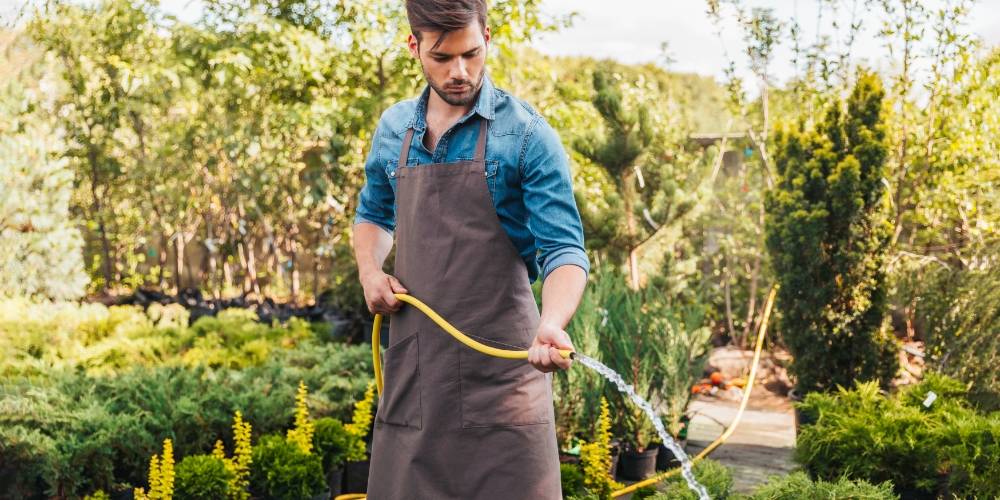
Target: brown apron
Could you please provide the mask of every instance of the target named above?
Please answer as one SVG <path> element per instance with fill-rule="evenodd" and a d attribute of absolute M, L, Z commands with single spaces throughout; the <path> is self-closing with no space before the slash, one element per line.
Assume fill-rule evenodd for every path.
<path fill-rule="evenodd" d="M 550 374 L 542 374 L 524 360 L 507 360 L 485 355 L 462 344 L 413 307 L 405 304 L 390 320 L 390 344 L 383 354 L 384 387 L 375 417 L 368 496 L 371 500 L 518 499 L 561 499 L 561 491 Z M 413 296 L 424 302 L 461 331 L 485 344 L 510 349 L 528 349 L 539 324 L 539 313 L 528 279 L 526 266 L 500 222 L 487 187 L 485 161 L 487 120 L 481 120 L 474 160 L 406 167 L 413 129 L 407 130 L 397 167 L 397 243 L 394 274 Z"/>

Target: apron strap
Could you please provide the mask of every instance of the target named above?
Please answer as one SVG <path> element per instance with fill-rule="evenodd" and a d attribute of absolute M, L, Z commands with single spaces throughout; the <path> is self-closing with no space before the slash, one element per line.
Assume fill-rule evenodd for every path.
<path fill-rule="evenodd" d="M 412 127 L 408 129 L 406 134 L 403 140 L 403 144 L 401 150 L 398 163 L 397 168 L 401 169 L 405 167 L 408 158 L 408 154 L 410 147 L 414 130 Z"/>
<path fill-rule="evenodd" d="M 488 120 L 485 118 L 481 118 L 477 140 L 474 161 L 481 162 L 485 160 L 486 138 Z M 407 131 L 404 137 L 399 159 L 397 164 L 397 168 L 404 168 L 408 159 L 408 155 L 412 140 L 414 130 L 411 126 Z"/>
<path fill-rule="evenodd" d="M 477 141 L 474 161 L 479 162 L 483 162 L 485 158 L 486 136 L 488 120 L 485 118 L 481 118 L 480 125 Z"/>

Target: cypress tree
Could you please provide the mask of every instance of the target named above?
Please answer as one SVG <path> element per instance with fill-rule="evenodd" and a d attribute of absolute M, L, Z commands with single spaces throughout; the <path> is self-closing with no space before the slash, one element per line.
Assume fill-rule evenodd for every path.
<path fill-rule="evenodd" d="M 801 393 L 853 386 L 853 380 L 876 380 L 886 386 L 898 369 L 896 344 L 884 325 L 887 291 L 885 264 L 892 228 L 889 218 L 889 200 L 883 182 L 888 151 L 884 121 L 884 91 L 877 75 L 859 70 L 857 81 L 846 103 L 834 103 L 817 126 L 780 126 L 775 135 L 775 155 L 778 183 L 766 196 L 766 240 L 776 278 L 781 286 L 778 297 L 783 337 L 794 358 L 791 368 Z"/>

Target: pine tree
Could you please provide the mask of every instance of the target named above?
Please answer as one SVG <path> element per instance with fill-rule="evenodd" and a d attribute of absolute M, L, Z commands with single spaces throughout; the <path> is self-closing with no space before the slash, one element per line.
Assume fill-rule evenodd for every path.
<path fill-rule="evenodd" d="M 828 109 L 821 123 L 811 130 L 802 125 L 779 128 L 775 136 L 778 183 L 767 195 L 767 244 L 777 280 L 781 286 L 778 297 L 782 334 L 794 358 L 792 368 L 800 391 L 807 392 L 852 386 L 855 379 L 889 382 L 896 372 L 895 343 L 884 327 L 887 287 L 884 266 L 892 229 L 888 214 L 888 198 L 883 181 L 888 150 L 884 125 L 883 88 L 877 76 L 862 70 L 843 110 L 839 102 Z"/>

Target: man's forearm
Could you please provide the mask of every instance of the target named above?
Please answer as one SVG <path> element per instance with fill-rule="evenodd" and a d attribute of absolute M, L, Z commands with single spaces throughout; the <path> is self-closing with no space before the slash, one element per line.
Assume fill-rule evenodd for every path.
<path fill-rule="evenodd" d="M 363 222 L 353 225 L 353 244 L 360 277 L 364 276 L 375 270 L 382 270 L 384 262 L 392 248 L 393 238 L 388 232 L 375 224 Z"/>
<path fill-rule="evenodd" d="M 561 265 L 549 273 L 542 285 L 542 301 L 541 322 L 553 324 L 563 330 L 572 317 L 578 306 L 587 282 L 587 274 L 581 267 L 574 265 Z"/>

